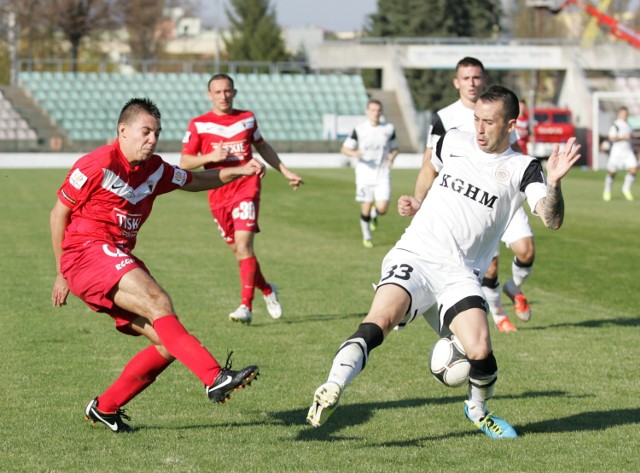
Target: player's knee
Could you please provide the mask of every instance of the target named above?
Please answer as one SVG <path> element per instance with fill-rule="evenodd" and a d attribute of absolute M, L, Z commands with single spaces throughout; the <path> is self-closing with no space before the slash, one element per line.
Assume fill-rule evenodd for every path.
<path fill-rule="evenodd" d="M 497 362 L 492 352 L 489 352 L 483 359 L 469 359 L 470 366 L 469 377 L 471 383 L 476 385 L 479 387 L 487 387 L 493 385 L 497 379 L 498 373 L 498 369 Z"/>

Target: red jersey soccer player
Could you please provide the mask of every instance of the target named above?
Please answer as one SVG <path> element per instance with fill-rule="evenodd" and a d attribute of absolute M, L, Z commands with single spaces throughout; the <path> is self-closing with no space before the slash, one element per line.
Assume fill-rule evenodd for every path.
<path fill-rule="evenodd" d="M 203 166 L 207 169 L 222 169 L 239 166 L 252 159 L 252 144 L 269 165 L 281 172 L 295 190 L 303 183 L 302 179 L 284 165 L 271 145 L 263 139 L 253 112 L 233 109 L 233 101 L 237 92 L 232 78 L 225 74 L 217 74 L 210 79 L 208 85 L 208 96 L 213 105 L 213 110 L 190 121 L 184 138 L 180 166 L 184 169 L 193 169 Z M 209 191 L 210 209 L 223 238 L 231 248 L 240 268 L 241 292 L 241 305 L 228 315 L 231 320 L 250 324 L 252 317 L 252 303 L 256 286 L 262 292 L 270 315 L 275 319 L 280 318 L 282 313 L 275 286 L 267 282 L 262 273 L 254 252 L 254 236 L 259 230 L 258 222 L 261 182 L 261 177 L 257 175 L 236 181 L 227 186 Z"/>
<path fill-rule="evenodd" d="M 177 317 L 169 295 L 159 286 L 142 261 L 132 254 L 140 228 L 150 214 L 155 197 L 179 189 L 195 192 L 218 187 L 240 178 L 250 178 L 264 174 L 264 166 L 254 159 L 239 167 L 193 173 L 171 166 L 154 153 L 161 129 L 160 111 L 149 99 L 131 99 L 123 108 L 118 120 L 116 141 L 111 145 L 104 146 L 79 159 L 74 165 L 58 192 L 58 199 L 50 214 L 51 236 L 57 272 L 52 295 L 53 306 L 59 307 L 65 304 L 70 290 L 94 310 L 107 313 L 115 320 L 116 328 L 122 333 L 136 336 L 145 335 L 152 344 L 140 352 L 127 364 L 119 378 L 102 394 L 89 402 L 85 410 L 86 419 L 102 423 L 116 433 L 132 431 L 131 427 L 122 421 L 122 407 L 152 383 L 161 372 L 176 358 L 189 368 L 203 383 L 208 397 L 214 402 L 223 402 L 235 390 L 252 382 L 258 374 L 258 367 L 254 365 L 232 372 L 229 362 L 223 370 L 216 360 L 183 326 Z"/>

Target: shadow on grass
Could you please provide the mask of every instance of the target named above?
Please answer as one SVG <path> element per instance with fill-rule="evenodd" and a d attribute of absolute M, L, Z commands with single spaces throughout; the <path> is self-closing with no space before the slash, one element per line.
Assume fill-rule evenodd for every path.
<path fill-rule="evenodd" d="M 640 317 L 634 318 L 605 318 L 585 321 L 574 323 L 561 323 L 537 327 L 531 327 L 530 330 L 542 330 L 560 328 L 568 327 L 572 328 L 576 327 L 589 328 L 599 328 L 609 326 L 634 327 L 640 326 Z"/>
<path fill-rule="evenodd" d="M 562 418 L 546 420 L 517 427 L 518 432 L 523 434 L 542 433 L 555 433 L 585 431 L 598 431 L 617 426 L 632 424 L 640 424 L 640 408 L 631 408 L 629 409 L 620 409 L 596 411 L 587 411 Z"/>
<path fill-rule="evenodd" d="M 400 409 L 427 406 L 439 406 L 451 404 L 460 404 L 461 420 L 461 427 L 466 421 L 462 412 L 462 404 L 467 396 L 452 396 L 454 397 L 405 399 L 392 401 L 341 405 L 333 416 L 322 428 L 315 429 L 310 427 L 300 430 L 296 438 L 297 441 L 325 441 L 346 440 L 363 440 L 359 438 L 338 435 L 339 431 L 345 428 L 366 423 L 371 419 L 376 411 L 386 409 Z M 307 412 L 306 408 L 271 413 L 271 416 L 286 426 L 294 426 L 302 424 L 305 420 Z M 423 441 L 459 437 L 477 433 L 476 429 L 471 429 L 467 432 L 451 433 L 436 437 L 408 439 L 404 441 L 393 442 L 381 444 L 387 446 L 413 446 Z M 494 399 L 515 399 L 545 397 L 575 397 L 564 391 L 541 391 L 509 395 L 495 396 Z"/>

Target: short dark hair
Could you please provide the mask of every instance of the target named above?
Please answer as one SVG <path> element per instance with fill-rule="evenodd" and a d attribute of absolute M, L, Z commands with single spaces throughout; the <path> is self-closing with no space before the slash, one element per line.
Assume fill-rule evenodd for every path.
<path fill-rule="evenodd" d="M 148 98 L 131 98 L 123 107 L 118 118 L 118 124 L 123 123 L 128 124 L 142 112 L 148 113 L 159 121 L 161 118 L 161 114 L 159 109 L 155 103 Z"/>
<path fill-rule="evenodd" d="M 370 104 L 376 104 L 380 106 L 382 108 L 383 106 L 381 101 L 377 99 L 373 98 L 370 98 L 367 103 L 367 109 Z"/>
<path fill-rule="evenodd" d="M 480 95 L 478 100 L 481 100 L 486 103 L 502 102 L 503 104 L 506 120 L 517 119 L 519 112 L 519 100 L 515 93 L 506 87 L 499 85 L 493 85 Z"/>
<path fill-rule="evenodd" d="M 234 81 L 230 75 L 223 73 L 217 73 L 212 76 L 208 82 L 207 86 L 207 90 L 209 90 L 211 82 L 215 81 L 216 80 L 228 80 L 231 84 L 233 90 L 235 88 Z"/>
<path fill-rule="evenodd" d="M 470 67 L 468 66 L 479 67 L 482 71 L 484 74 L 485 70 L 483 63 L 479 60 L 473 57 L 469 57 L 467 56 L 458 61 L 455 71 L 457 72 L 461 67 Z"/>

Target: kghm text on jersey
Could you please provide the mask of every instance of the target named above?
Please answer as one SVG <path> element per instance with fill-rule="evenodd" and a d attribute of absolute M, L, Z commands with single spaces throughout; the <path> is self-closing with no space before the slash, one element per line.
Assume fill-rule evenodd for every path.
<path fill-rule="evenodd" d="M 491 195 L 487 192 L 474 185 L 467 183 L 463 180 L 458 178 L 454 178 L 448 174 L 442 174 L 442 179 L 439 185 L 442 187 L 447 188 L 483 205 L 489 208 L 493 209 L 494 205 L 498 198 L 498 195 Z"/>

